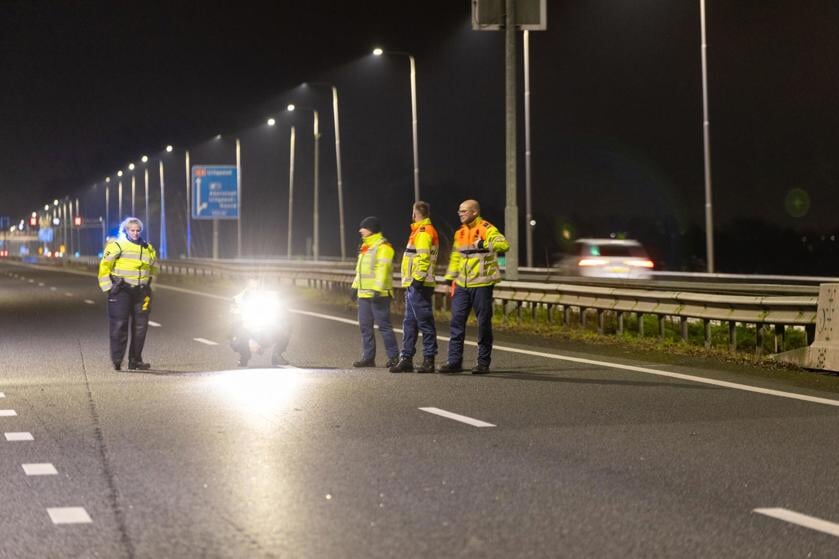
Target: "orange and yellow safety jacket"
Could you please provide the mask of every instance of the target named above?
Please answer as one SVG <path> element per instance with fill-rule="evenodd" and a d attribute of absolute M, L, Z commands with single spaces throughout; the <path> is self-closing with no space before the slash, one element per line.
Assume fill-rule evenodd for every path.
<path fill-rule="evenodd" d="M 439 236 L 429 217 L 411 224 L 411 230 L 406 249 L 403 255 L 401 266 L 402 286 L 407 287 L 415 280 L 422 282 L 424 286 L 431 287 L 435 286 L 435 271 L 439 248 Z"/>
<path fill-rule="evenodd" d="M 508 251 L 510 246 L 507 240 L 496 227 L 478 216 L 471 223 L 462 225 L 455 234 L 454 243 L 449 265 L 445 276 L 447 280 L 454 280 L 456 284 L 462 287 L 479 287 L 492 285 L 502 280 L 496 254 Z"/>
<path fill-rule="evenodd" d="M 360 248 L 357 261 L 355 277 L 351 287 L 357 290 L 358 298 L 371 298 L 376 295 L 383 296 L 392 296 L 392 263 L 394 256 L 394 251 L 390 243 L 383 237 L 382 233 L 374 233 L 362 239 L 362 244 Z"/>

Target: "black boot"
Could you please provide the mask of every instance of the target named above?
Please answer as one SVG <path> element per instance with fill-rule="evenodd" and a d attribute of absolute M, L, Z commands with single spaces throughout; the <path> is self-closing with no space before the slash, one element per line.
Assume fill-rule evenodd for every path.
<path fill-rule="evenodd" d="M 463 371 L 462 364 L 461 362 L 451 363 L 452 362 L 447 362 L 439 368 L 438 372 L 441 373 L 448 374 L 455 373 L 459 373 Z"/>
<path fill-rule="evenodd" d="M 399 360 L 398 356 L 394 356 L 394 357 L 388 359 L 386 363 L 385 364 L 385 368 L 389 369 L 394 367 L 398 364 Z"/>
<path fill-rule="evenodd" d="M 435 362 L 434 357 L 424 357 L 422 365 L 416 369 L 416 373 L 435 373 Z"/>
<path fill-rule="evenodd" d="M 119 361 L 113 361 L 112 363 L 115 371 L 120 371 L 121 369 L 121 362 Z"/>
<path fill-rule="evenodd" d="M 389 371 L 392 373 L 413 372 L 414 370 L 413 363 L 411 359 L 403 356 L 395 366 L 390 367 Z"/>
<path fill-rule="evenodd" d="M 128 368 L 130 370 L 147 370 L 152 366 L 148 363 L 140 361 L 129 361 Z"/>
<path fill-rule="evenodd" d="M 353 367 L 358 368 L 371 367 L 375 367 L 375 361 L 374 357 L 369 359 L 364 359 L 353 362 Z"/>

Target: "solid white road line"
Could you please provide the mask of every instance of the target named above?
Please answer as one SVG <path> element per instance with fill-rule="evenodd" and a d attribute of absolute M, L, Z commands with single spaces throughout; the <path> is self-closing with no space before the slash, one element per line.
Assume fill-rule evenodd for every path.
<path fill-rule="evenodd" d="M 84 302 L 84 303 L 88 304 L 93 305 L 96 303 L 94 301 L 89 299 L 85 299 Z"/>
<path fill-rule="evenodd" d="M 419 409 L 428 413 L 434 414 L 477 427 L 494 427 L 496 425 L 475 419 L 465 416 L 450 412 L 434 407 L 420 407 Z"/>
<path fill-rule="evenodd" d="M 6 441 L 33 441 L 34 439 L 31 433 L 27 432 L 6 432 L 4 434 Z"/>
<path fill-rule="evenodd" d="M 93 521 L 83 507 L 59 507 L 57 508 L 46 508 L 51 520 L 55 524 L 67 524 L 90 523 Z"/>
<path fill-rule="evenodd" d="M 794 524 L 835 536 L 839 536 L 839 524 L 820 519 L 783 508 L 758 508 L 753 510 L 754 512 L 768 516 Z"/>
<path fill-rule="evenodd" d="M 203 344 L 214 346 L 218 345 L 218 343 L 204 338 L 193 338 L 193 340 L 199 342 Z"/>
<path fill-rule="evenodd" d="M 56 475 L 58 472 L 52 463 L 29 463 L 27 464 L 22 464 L 22 468 L 27 476 Z"/>
<path fill-rule="evenodd" d="M 642 367 L 560 355 L 550 353 L 526 350 L 504 346 L 493 345 L 493 349 L 527 355 L 610 368 L 626 370 L 712 385 L 739 390 L 786 398 L 839 407 L 839 400 L 835 400 L 764 388 L 695 376 Z M 467 341 L 467 344 L 476 346 L 476 343 Z"/>
<path fill-rule="evenodd" d="M 0 417 L 10 417 L 17 416 L 17 414 L 15 410 L 9 409 L 0 409 Z"/>
<path fill-rule="evenodd" d="M 53 286 L 51 286 L 50 289 L 52 291 L 57 291 L 57 288 Z"/>
<path fill-rule="evenodd" d="M 148 323 L 149 326 L 154 327 L 159 327 L 163 326 L 159 323 L 154 321 L 149 320 Z"/>
<path fill-rule="evenodd" d="M 0 398 L 5 398 L 5 393 L 1 392 L 0 393 Z"/>

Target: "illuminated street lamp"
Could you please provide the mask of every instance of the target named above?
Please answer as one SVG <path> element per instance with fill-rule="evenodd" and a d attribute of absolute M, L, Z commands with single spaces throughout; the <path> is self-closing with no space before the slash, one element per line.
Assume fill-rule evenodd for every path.
<path fill-rule="evenodd" d="M 317 110 L 309 107 L 297 107 L 293 104 L 289 104 L 287 109 L 290 113 L 297 109 L 304 110 L 310 110 L 313 114 L 313 129 L 314 151 L 314 169 L 313 188 L 314 192 L 313 217 L 313 260 L 319 261 L 319 140 L 320 136 L 319 129 L 319 114 Z"/>
<path fill-rule="evenodd" d="M 402 51 L 385 51 L 380 48 L 375 48 L 372 53 L 375 56 L 381 56 L 384 54 L 403 55 L 408 57 L 410 64 L 410 77 L 411 97 L 412 119 L 412 127 L 414 178 L 414 201 L 420 201 L 419 173 L 418 154 L 418 131 L 416 77 L 416 67 L 415 58 L 409 53 Z"/>
<path fill-rule="evenodd" d="M 321 82 L 308 82 L 303 85 L 316 86 L 325 86 L 330 88 L 332 95 L 333 115 L 335 138 L 336 168 L 339 220 L 340 246 L 341 261 L 346 260 L 344 214 L 343 197 L 342 172 L 340 142 L 340 124 L 338 94 L 337 87 L 329 83 Z"/>
<path fill-rule="evenodd" d="M 272 127 L 276 125 L 276 120 L 273 118 L 268 118 L 267 121 L 267 125 Z"/>

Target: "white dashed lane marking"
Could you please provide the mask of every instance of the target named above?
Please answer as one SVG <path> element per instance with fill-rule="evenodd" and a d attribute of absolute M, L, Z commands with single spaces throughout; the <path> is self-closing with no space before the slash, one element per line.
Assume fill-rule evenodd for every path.
<path fill-rule="evenodd" d="M 64 295 L 68 297 L 72 297 L 73 295 L 73 294 L 69 292 L 65 292 Z"/>
<path fill-rule="evenodd" d="M 154 327 L 159 327 L 163 326 L 159 323 L 154 321 L 149 320 L 148 322 L 149 326 Z"/>
<path fill-rule="evenodd" d="M 45 285 L 44 283 L 40 282 L 38 284 L 39 287 L 44 287 Z"/>
<path fill-rule="evenodd" d="M 193 338 L 195 342 L 196 341 L 203 344 L 214 346 L 218 345 L 218 343 L 211 340 L 206 339 L 202 338 Z"/>
<path fill-rule="evenodd" d="M 51 286 L 50 289 L 52 291 L 57 291 L 57 288 L 53 286 Z"/>
<path fill-rule="evenodd" d="M 420 407 L 419 409 L 426 412 L 471 425 L 477 427 L 495 427 L 495 425 L 493 424 L 444 410 L 434 407 Z"/>
<path fill-rule="evenodd" d="M 93 305 L 96 303 L 94 301 L 89 299 L 85 299 L 84 302 L 84 303 L 88 304 Z"/>
<path fill-rule="evenodd" d="M 34 280 L 33 279 L 29 279 L 28 282 L 29 283 L 34 283 Z"/>
<path fill-rule="evenodd" d="M 783 508 L 757 508 L 754 512 L 768 516 L 794 524 L 835 536 L 839 536 L 839 524 L 831 522 Z"/>
<path fill-rule="evenodd" d="M 29 463 L 27 464 L 22 464 L 22 468 L 27 476 L 56 475 L 58 472 L 52 463 Z"/>
<path fill-rule="evenodd" d="M 0 417 L 10 417 L 17 416 L 17 414 L 15 410 L 11 409 L 0 409 Z"/>
<path fill-rule="evenodd" d="M 0 398 L 5 398 L 5 393 L 1 392 L 0 393 Z"/>
<path fill-rule="evenodd" d="M 31 433 L 27 432 L 5 432 L 4 435 L 7 441 L 33 441 L 34 439 Z"/>
<path fill-rule="evenodd" d="M 46 508 L 51 520 L 55 524 L 67 524 L 90 523 L 93 521 L 83 507 L 59 507 L 57 508 Z"/>

